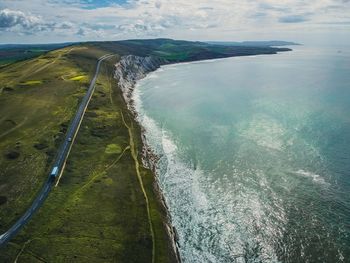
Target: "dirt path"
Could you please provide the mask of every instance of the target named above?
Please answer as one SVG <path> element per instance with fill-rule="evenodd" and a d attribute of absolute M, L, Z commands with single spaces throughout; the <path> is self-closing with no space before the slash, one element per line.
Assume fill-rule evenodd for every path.
<path fill-rule="evenodd" d="M 29 117 L 25 117 L 23 121 L 22 122 L 18 124 L 14 127 L 1 134 L 0 133 L 0 138 L 1 138 L 14 131 L 21 127 L 23 125 L 24 125 L 28 118 Z"/>
<path fill-rule="evenodd" d="M 60 53 L 54 60 L 44 65 L 33 72 L 30 74 L 34 74 L 41 71 L 46 68 L 58 61 L 63 55 L 67 55 L 68 54 L 72 51 L 76 49 L 80 49 L 79 48 L 73 47 L 68 50 L 68 51 L 64 53 Z"/>
<path fill-rule="evenodd" d="M 134 159 L 136 171 L 140 186 L 144 196 L 146 203 L 146 205 L 148 217 L 152 239 L 152 263 L 156 262 L 155 261 L 155 238 L 152 221 L 151 219 L 150 208 L 149 200 L 146 192 L 140 172 L 139 167 L 139 163 L 137 157 L 138 154 L 136 149 L 132 132 L 132 127 L 126 124 L 123 113 L 124 112 L 120 111 L 123 123 L 128 130 L 129 134 L 130 142 L 129 141 L 132 158 Z"/>

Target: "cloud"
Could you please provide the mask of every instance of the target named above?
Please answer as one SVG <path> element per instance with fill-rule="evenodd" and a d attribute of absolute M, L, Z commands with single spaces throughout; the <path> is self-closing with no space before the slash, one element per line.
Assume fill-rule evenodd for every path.
<path fill-rule="evenodd" d="M 29 35 L 42 34 L 45 32 L 57 32 L 57 33 L 66 31 L 69 32 L 69 30 L 74 28 L 76 26 L 71 22 L 67 21 L 59 22 L 45 22 L 41 16 L 37 16 L 29 13 L 25 13 L 21 11 L 8 9 L 0 10 L 0 29 L 3 33 L 7 32 L 11 32 L 16 33 L 22 35 Z"/>
<path fill-rule="evenodd" d="M 299 23 L 304 22 L 309 20 L 308 18 L 302 15 L 291 15 L 287 16 L 284 16 L 279 18 L 278 21 L 281 23 Z"/>
<path fill-rule="evenodd" d="M 160 1 L 158 1 L 155 3 L 155 7 L 159 9 L 161 8 L 162 4 Z"/>
<path fill-rule="evenodd" d="M 100 32 L 101 27 L 97 24 L 90 27 L 90 25 L 85 23 L 81 23 L 82 27 L 78 24 L 73 23 L 69 21 L 65 21 L 61 22 L 61 20 L 56 22 L 45 22 L 41 16 L 36 16 L 29 13 L 25 13 L 21 11 L 6 9 L 2 9 L 4 10 L 0 10 L 0 31 L 17 33 L 21 35 L 33 35 L 49 33 L 59 33 L 59 34 L 76 32 L 77 35 L 82 36 L 89 36 L 93 35 L 93 31 Z M 79 32 L 79 28 L 81 29 Z"/>
<path fill-rule="evenodd" d="M 261 2 L 260 4 L 259 2 L 258 8 L 262 10 L 278 11 L 281 12 L 287 12 L 291 9 L 290 8 L 289 6 L 281 6 L 278 4 L 270 4 L 265 2 Z"/>
<path fill-rule="evenodd" d="M 56 25 L 57 28 L 65 30 L 74 28 L 74 24 L 70 22 L 62 22 L 64 23 L 59 23 L 61 24 Z"/>
<path fill-rule="evenodd" d="M 7 9 L 2 9 L 4 10 L 0 10 L 0 29 L 9 29 L 15 27 L 20 27 L 24 29 L 25 30 L 30 30 L 37 29 L 42 30 L 42 29 L 44 25 L 40 17 L 26 14 L 20 11 L 18 11 Z"/>
<path fill-rule="evenodd" d="M 330 22 L 323 22 L 319 24 L 330 25 L 350 25 L 350 21 L 332 21 Z"/>
<path fill-rule="evenodd" d="M 257 13 L 253 13 L 250 17 L 256 19 L 265 18 L 269 15 L 265 12 L 255 12 Z"/>
<path fill-rule="evenodd" d="M 312 27 L 328 27 L 324 22 L 337 24 L 341 21 L 350 21 L 350 0 L 321 0 L 317 1 L 297 0 L 243 0 L 239 1 L 225 0 L 122 0 L 33 0 L 29 1 L 17 0 L 1 0 L 0 5 L 0 28 L 1 32 L 15 32 L 19 35 L 29 33 L 40 36 L 44 35 L 53 38 L 59 33 L 60 37 L 64 35 L 73 40 L 104 40 L 100 37 L 106 37 L 106 40 L 140 37 L 163 37 L 205 39 L 216 38 L 237 39 L 241 38 L 242 34 L 266 33 L 301 29 L 307 25 L 308 29 Z M 21 10 L 16 9 L 21 6 Z"/>
<path fill-rule="evenodd" d="M 82 36 L 86 36 L 86 32 L 83 28 L 79 28 L 77 32 L 76 33 L 77 35 Z"/>

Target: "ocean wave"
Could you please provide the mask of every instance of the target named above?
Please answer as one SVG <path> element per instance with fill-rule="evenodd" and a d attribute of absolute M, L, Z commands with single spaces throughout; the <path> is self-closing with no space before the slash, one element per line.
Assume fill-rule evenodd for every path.
<path fill-rule="evenodd" d="M 308 178 L 311 178 L 313 182 L 325 185 L 327 184 L 325 180 L 321 175 L 307 171 L 300 169 L 294 172 L 294 173 L 301 176 Z"/>
<path fill-rule="evenodd" d="M 280 123 L 268 116 L 263 114 L 256 114 L 253 118 L 238 125 L 241 125 L 241 127 L 238 126 L 239 133 L 242 137 L 254 142 L 258 145 L 262 147 L 269 148 L 269 149 L 281 151 L 284 144 L 283 137 L 285 133 L 285 129 Z"/>
<path fill-rule="evenodd" d="M 247 256 L 255 257 L 264 262 L 278 262 L 273 245 L 267 240 L 266 235 L 273 239 L 278 235 L 282 235 L 281 230 L 276 229 L 276 221 L 272 217 L 284 221 L 285 217 L 283 209 L 277 197 L 270 203 L 263 200 L 247 180 L 251 172 L 256 173 L 260 183 L 268 191 L 272 191 L 264 174 L 257 171 L 244 171 L 237 169 L 228 175 L 220 175 L 220 171 L 204 171 L 199 162 L 194 169 L 191 160 L 183 158 L 181 147 L 175 143 L 174 136 L 153 119 L 147 115 L 143 108 L 142 97 L 142 92 L 139 87 L 134 90 L 133 99 L 138 116 L 138 120 L 145 130 L 146 142 L 160 158 L 157 168 L 158 180 L 171 214 L 173 223 L 177 230 L 179 236 L 180 252 L 183 262 L 245 262 Z M 280 207 L 276 211 L 273 207 Z"/>

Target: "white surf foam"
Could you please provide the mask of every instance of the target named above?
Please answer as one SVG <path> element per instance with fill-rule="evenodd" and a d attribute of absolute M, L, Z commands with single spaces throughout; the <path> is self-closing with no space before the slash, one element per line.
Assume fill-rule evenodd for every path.
<path fill-rule="evenodd" d="M 275 120 L 268 116 L 263 114 L 257 114 L 248 122 L 250 123 L 246 123 L 240 124 L 245 128 L 240 128 L 240 135 L 245 138 L 252 141 L 258 145 L 262 147 L 269 148 L 275 150 L 282 150 L 283 142 L 282 138 L 285 132 L 283 126 Z"/>
<path fill-rule="evenodd" d="M 321 175 L 300 169 L 299 170 L 294 172 L 295 174 L 308 178 L 312 179 L 313 182 L 321 184 L 327 184 L 325 180 Z"/>
<path fill-rule="evenodd" d="M 254 250 L 257 246 L 261 249 L 259 257 L 271 259 L 265 262 L 277 262 L 277 258 L 273 247 L 266 240 L 265 235 L 277 235 L 274 226 L 275 222 L 268 218 L 275 213 L 270 211 L 276 211 L 275 217 L 279 217 L 284 220 L 283 209 L 276 210 L 271 209 L 270 205 L 262 202 L 259 195 L 252 189 L 244 188 L 251 183 L 246 182 L 244 178 L 249 178 L 248 174 L 243 174 L 239 169 L 228 175 L 224 175 L 220 178 L 212 179 L 211 173 L 215 173 L 219 171 L 202 171 L 200 162 L 194 170 L 190 161 L 186 161 L 181 154 L 181 149 L 174 141 L 174 137 L 169 131 L 165 131 L 160 124 L 146 114 L 142 104 L 142 92 L 138 86 L 134 91 L 133 98 L 138 115 L 138 120 L 145 130 L 147 144 L 151 146 L 153 151 L 161 157 L 159 162 L 158 171 L 159 182 L 171 214 L 173 223 L 179 233 L 180 252 L 183 262 L 244 262 L 244 255 Z M 260 175 L 262 185 L 268 190 L 268 182 L 263 180 L 264 175 Z M 237 182 L 231 178 L 237 178 Z"/>

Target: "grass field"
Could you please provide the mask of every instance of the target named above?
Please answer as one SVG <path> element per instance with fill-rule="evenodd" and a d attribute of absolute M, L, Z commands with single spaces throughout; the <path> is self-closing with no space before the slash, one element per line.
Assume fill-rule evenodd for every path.
<path fill-rule="evenodd" d="M 173 262 L 173 257 L 164 225 L 165 213 L 154 190 L 154 175 L 148 170 L 139 165 L 139 152 L 141 148 L 140 131 L 126 107 L 113 76 L 114 63 L 120 58 L 118 56 L 103 63 L 97 82 L 96 89 L 85 116 L 62 177 L 58 185 L 50 194 L 44 205 L 19 234 L 4 248 L 0 251 L 0 262 L 152 262 L 152 239 L 155 245 L 155 262 Z M 37 58 L 12 64 L 0 70 L 1 88 L 0 102 L 1 116 L 0 145 L 1 149 L 0 166 L 0 232 L 4 232 L 27 208 L 48 175 L 50 165 L 80 100 L 86 91 L 96 65 L 96 59 L 107 52 L 91 45 L 64 48 L 51 52 Z M 141 188 L 138 175 L 140 175 L 150 206 L 150 217 L 154 232 L 152 237 L 144 193 Z"/>

